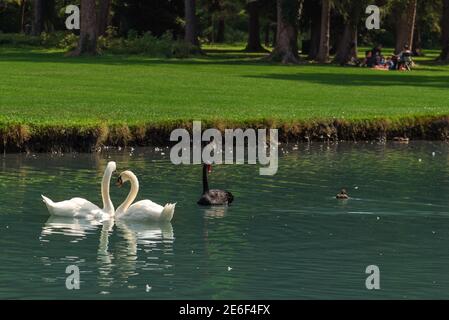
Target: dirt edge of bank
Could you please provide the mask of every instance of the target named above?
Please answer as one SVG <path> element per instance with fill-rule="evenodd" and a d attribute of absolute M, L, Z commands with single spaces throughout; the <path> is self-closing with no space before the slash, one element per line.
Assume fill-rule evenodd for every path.
<path fill-rule="evenodd" d="M 86 127 L 71 126 L 67 127 L 55 125 L 39 126 L 20 124 L 9 124 L 0 128 L 0 152 L 4 153 L 21 152 L 93 152 L 105 146 L 169 146 L 175 143 L 170 141 L 170 132 L 177 128 L 183 128 L 192 133 L 192 121 L 184 122 L 178 122 L 162 124 L 148 124 L 136 126 L 118 125 L 107 125 L 103 124 Z M 394 119 L 355 120 L 351 121 L 338 119 L 334 120 L 322 120 L 287 122 L 281 122 L 274 120 L 251 121 L 234 123 L 230 122 L 212 121 L 202 122 L 202 130 L 209 128 L 218 128 L 222 133 L 226 129 L 242 128 L 265 129 L 278 128 L 280 142 L 292 143 L 312 141 L 385 141 L 397 138 L 416 140 L 438 140 L 445 141 L 449 140 L 449 115 L 447 116 L 429 116 Z"/>

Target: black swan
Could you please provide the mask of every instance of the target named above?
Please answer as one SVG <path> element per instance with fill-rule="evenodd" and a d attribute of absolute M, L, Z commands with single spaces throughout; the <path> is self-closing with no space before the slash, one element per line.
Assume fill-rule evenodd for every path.
<path fill-rule="evenodd" d="M 336 198 L 342 200 L 346 200 L 350 198 L 346 190 L 347 189 L 342 189 L 339 194 L 337 194 Z"/>
<path fill-rule="evenodd" d="M 215 189 L 210 190 L 208 183 L 208 175 L 211 171 L 211 164 L 203 164 L 203 193 L 197 204 L 206 206 L 213 205 L 226 205 L 232 203 L 234 199 L 233 195 L 227 191 Z"/>

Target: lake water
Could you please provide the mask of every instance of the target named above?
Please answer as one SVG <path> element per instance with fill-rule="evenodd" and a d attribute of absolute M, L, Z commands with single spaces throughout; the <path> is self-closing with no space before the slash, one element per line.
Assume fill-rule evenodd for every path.
<path fill-rule="evenodd" d="M 231 207 L 201 208 L 196 203 L 202 191 L 200 165 L 176 166 L 169 163 L 169 149 L 142 148 L 131 151 L 106 151 L 96 154 L 8 154 L 0 157 L 0 298 L 67 299 L 91 298 L 104 299 L 310 299 L 449 298 L 449 144 L 434 142 L 416 142 L 408 144 L 345 143 L 301 145 L 282 148 L 277 176 L 258 176 L 259 165 L 216 165 L 210 177 L 211 187 L 227 189 L 235 195 L 235 202 Z M 158 203 L 177 202 L 174 220 L 168 224 L 152 224 L 113 222 L 103 224 L 90 221 L 51 218 L 40 198 L 43 194 L 58 202 L 78 195 L 101 205 L 100 182 L 106 162 L 115 159 L 119 170 L 131 169 L 139 177 L 141 186 L 139 199 L 149 198 Z M 80 267 L 80 290 L 66 290 L 66 268 L 69 264 Z M 380 290 L 367 290 L 365 268 L 376 264 L 380 270 Z M 125 199 L 129 187 L 117 188 L 111 185 L 111 196 L 116 207 Z M 353 198 L 348 201 L 337 201 L 334 195 L 345 186 Z"/>

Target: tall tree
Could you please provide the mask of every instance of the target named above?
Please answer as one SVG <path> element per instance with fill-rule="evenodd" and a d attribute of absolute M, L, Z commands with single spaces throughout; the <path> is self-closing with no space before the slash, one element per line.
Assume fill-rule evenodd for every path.
<path fill-rule="evenodd" d="M 269 22 L 267 22 L 264 27 L 264 43 L 267 48 L 270 44 L 270 35 L 271 23 Z"/>
<path fill-rule="evenodd" d="M 415 28 L 414 34 L 412 51 L 414 56 L 421 56 L 423 55 L 422 50 L 422 42 L 421 31 L 418 25 Z"/>
<path fill-rule="evenodd" d="M 274 49 L 268 58 L 275 61 L 280 61 L 285 64 L 292 63 L 299 63 L 298 44 L 297 45 L 298 31 L 298 24 L 299 2 L 298 0 L 277 0 L 277 25 L 276 44 Z"/>
<path fill-rule="evenodd" d="M 337 8 L 339 12 L 343 17 L 345 25 L 344 29 L 343 34 L 337 46 L 337 51 L 334 60 L 341 64 L 345 64 L 353 58 L 357 58 L 358 50 L 358 37 L 357 33 L 358 25 L 360 21 L 362 13 L 366 7 L 368 1 L 362 0 L 355 1 L 349 0 L 341 0 L 336 3 Z"/>
<path fill-rule="evenodd" d="M 97 25 L 97 32 L 98 36 L 104 35 L 108 26 L 110 18 L 111 4 L 111 0 L 99 0 L 98 6 Z"/>
<path fill-rule="evenodd" d="M 98 36 L 97 31 L 97 21 L 96 17 L 97 13 L 95 0 L 81 0 L 80 17 L 80 35 L 77 48 L 70 54 L 76 56 L 86 54 L 93 55 L 97 54 L 97 40 Z"/>
<path fill-rule="evenodd" d="M 321 21 L 320 44 L 318 54 L 316 60 L 320 62 L 324 63 L 329 61 L 330 41 L 330 22 L 331 4 L 331 0 L 322 0 Z"/>
<path fill-rule="evenodd" d="M 248 25 L 248 39 L 246 49 L 247 51 L 254 52 L 264 51 L 264 50 L 261 44 L 260 37 L 259 11 L 259 4 L 257 0 L 248 0 L 246 9 L 248 13 L 249 20 Z"/>
<path fill-rule="evenodd" d="M 181 18 L 185 16 L 185 0 L 172 0 L 168 1 L 158 0 L 110 0 L 111 4 L 110 17 L 110 24 L 118 28 L 118 33 L 122 36 L 126 36 L 130 30 L 135 30 L 140 34 L 148 32 L 157 37 L 161 36 L 169 30 L 177 38 L 184 37 L 185 30 L 184 26 L 180 23 Z"/>
<path fill-rule="evenodd" d="M 194 0 L 185 0 L 185 41 L 189 43 L 194 46 L 199 46 L 198 35 L 197 30 L 196 7 L 196 1 Z"/>
<path fill-rule="evenodd" d="M 200 8 L 198 13 L 200 24 L 205 23 L 204 27 L 209 41 L 215 43 L 224 43 L 228 34 L 225 32 L 226 28 L 234 29 L 236 21 L 245 7 L 246 1 L 244 0 L 202 0 L 196 4 Z"/>
<path fill-rule="evenodd" d="M 406 44 L 412 49 L 413 44 L 415 25 L 417 6 L 417 0 L 406 0 L 403 5 L 398 5 L 395 11 L 397 15 L 396 30 L 396 40 L 395 51 L 397 54 L 401 52 Z"/>
<path fill-rule="evenodd" d="M 219 16 L 218 19 L 217 27 L 217 31 L 215 39 L 216 44 L 217 43 L 223 43 L 225 40 L 225 19 L 223 16 Z"/>
<path fill-rule="evenodd" d="M 44 16 L 43 7 L 43 0 L 33 0 L 33 10 L 32 31 L 32 35 L 37 36 L 41 34 L 43 30 L 44 25 L 43 14 Z"/>
<path fill-rule="evenodd" d="M 257 0 L 258 4 L 258 9 L 259 21 L 260 25 L 263 25 L 264 41 L 265 46 L 267 47 L 271 46 L 275 47 L 275 41 L 277 30 L 277 5 L 276 1 L 270 0 Z"/>
<path fill-rule="evenodd" d="M 20 3 L 20 16 L 21 14 L 20 21 L 20 28 L 19 28 L 21 33 L 25 32 L 25 18 L 26 4 L 26 0 L 21 0 Z"/>
<path fill-rule="evenodd" d="M 308 59 L 315 60 L 317 57 L 320 45 L 321 27 L 321 0 L 310 0 L 305 2 L 306 9 L 309 17 L 310 23 L 310 41 L 309 46 Z"/>
<path fill-rule="evenodd" d="M 440 60 L 447 61 L 449 61 L 449 0 L 443 0 L 443 13 L 441 21 L 442 37 L 442 43 L 443 47 L 442 51 L 440 55 Z"/>
<path fill-rule="evenodd" d="M 334 60 L 342 65 L 348 63 L 353 58 L 357 58 L 358 51 L 357 30 L 357 24 L 347 23 L 345 26 L 343 34 L 340 41 L 338 45 L 337 52 L 336 52 Z"/>
<path fill-rule="evenodd" d="M 221 2 L 223 1 L 216 0 L 216 12 L 215 12 L 217 23 L 217 28 L 216 33 L 214 37 L 214 42 L 219 43 L 223 43 L 225 40 L 225 14 L 226 16 L 224 5 L 226 5 Z"/>

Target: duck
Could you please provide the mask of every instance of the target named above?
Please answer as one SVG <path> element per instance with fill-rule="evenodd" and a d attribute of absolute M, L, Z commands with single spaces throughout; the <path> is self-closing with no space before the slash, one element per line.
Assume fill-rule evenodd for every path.
<path fill-rule="evenodd" d="M 399 143 L 407 144 L 411 141 L 410 140 L 408 137 L 395 137 L 394 136 L 393 141 Z"/>
<path fill-rule="evenodd" d="M 346 200 L 350 198 L 346 190 L 347 189 L 342 189 L 336 196 L 336 198 L 342 200 Z"/>
<path fill-rule="evenodd" d="M 208 173 L 211 173 L 212 169 L 211 164 L 203 163 L 203 175 L 202 179 L 203 181 L 203 192 L 200 198 L 197 203 L 199 205 L 204 206 L 227 205 L 231 204 L 234 200 L 234 197 L 231 192 L 223 190 L 215 189 L 209 189 L 208 178 Z"/>

